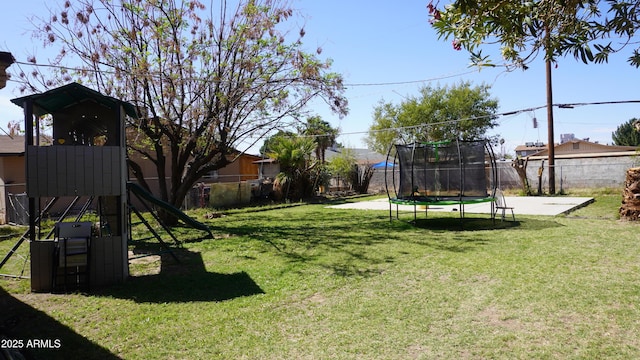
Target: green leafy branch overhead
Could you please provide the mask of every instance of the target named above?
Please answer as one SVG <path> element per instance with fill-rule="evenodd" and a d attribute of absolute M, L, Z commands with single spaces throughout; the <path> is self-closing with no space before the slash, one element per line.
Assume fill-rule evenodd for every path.
<path fill-rule="evenodd" d="M 547 60 L 554 62 L 560 57 L 571 56 L 585 63 L 603 63 L 608 61 L 610 54 L 620 51 L 628 46 L 636 46 L 628 60 L 631 65 L 640 67 L 640 55 L 635 38 L 636 29 L 640 27 L 639 15 L 640 1 L 592 0 L 565 0 L 535 1 L 493 0 L 484 1 L 456 0 L 444 6 L 438 2 L 430 2 L 427 6 L 430 18 L 430 22 L 440 38 L 450 40 L 455 50 L 468 50 L 473 65 L 482 66 L 496 66 L 491 57 L 482 53 L 482 48 L 494 44 L 499 45 L 504 67 L 527 69 L 528 64 L 540 54 Z"/>

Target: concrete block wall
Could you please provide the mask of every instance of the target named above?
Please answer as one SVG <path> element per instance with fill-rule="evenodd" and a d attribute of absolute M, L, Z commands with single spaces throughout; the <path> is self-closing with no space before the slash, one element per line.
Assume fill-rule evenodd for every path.
<path fill-rule="evenodd" d="M 601 157 L 566 159 L 555 158 L 556 178 L 556 191 L 569 190 L 573 188 L 614 188 L 623 186 L 627 169 L 640 165 L 640 157 L 632 156 L 619 156 L 615 157 Z M 522 189 L 521 181 L 510 160 L 496 162 L 497 172 L 496 184 L 499 189 Z M 372 178 L 368 193 L 386 192 L 385 183 L 385 169 L 377 169 Z M 531 187 L 535 192 L 538 182 L 538 170 L 542 162 L 541 160 L 529 160 L 527 167 L 527 176 Z M 548 161 L 544 158 L 544 169 L 542 178 L 543 192 L 548 188 Z M 388 185 L 392 187 L 390 176 Z"/>
<path fill-rule="evenodd" d="M 565 189 L 576 188 L 597 188 L 601 187 L 612 188 L 623 186 L 627 169 L 638 165 L 639 159 L 635 156 L 621 156 L 619 157 L 600 157 L 588 158 L 566 159 L 560 158 L 555 160 L 556 191 Z M 538 173 L 542 160 L 530 160 L 527 167 L 527 174 L 531 183 L 532 187 L 536 188 L 538 181 Z M 545 158 L 542 179 L 543 189 L 548 187 L 548 162 Z"/>

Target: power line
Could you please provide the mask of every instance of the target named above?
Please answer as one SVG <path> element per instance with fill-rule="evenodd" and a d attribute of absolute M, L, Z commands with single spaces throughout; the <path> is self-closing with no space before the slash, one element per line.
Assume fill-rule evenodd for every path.
<path fill-rule="evenodd" d="M 501 117 L 518 115 L 524 113 L 531 112 L 548 107 L 545 105 L 538 106 L 503 112 L 495 114 L 481 116 L 477 116 L 432 123 L 426 123 L 408 126 L 362 131 L 343 133 L 339 133 L 338 136 L 349 135 L 355 135 L 388 131 L 392 131 L 409 130 L 422 127 L 428 127 L 455 123 L 463 121 L 474 120 L 491 117 Z M 620 100 L 618 101 L 603 101 L 591 102 L 569 103 L 563 103 L 553 104 L 554 107 L 565 109 L 570 109 L 581 106 L 600 105 L 611 105 L 633 103 L 640 103 L 640 100 Z"/>
<path fill-rule="evenodd" d="M 546 108 L 546 105 L 539 106 L 520 109 L 494 114 L 482 116 L 463 118 L 433 123 L 426 123 L 410 126 L 342 133 L 338 133 L 336 137 L 348 135 L 354 135 L 372 133 L 387 131 L 395 131 L 408 130 L 416 128 L 442 125 L 464 121 L 480 119 L 490 117 L 496 117 L 511 116 Z M 476 72 L 476 70 L 470 70 L 468 71 L 445 75 L 426 79 L 405 81 L 389 82 L 359 83 L 343 84 L 347 87 L 366 87 L 403 85 L 430 82 L 460 76 Z M 552 106 L 563 109 L 570 109 L 581 106 L 604 105 L 610 105 L 634 103 L 640 103 L 640 100 L 618 100 L 614 101 L 578 102 L 574 103 L 561 103 L 553 104 Z M 59 69 L 69 71 L 91 71 L 109 74 L 114 74 L 117 72 L 103 69 L 86 69 L 56 65 L 16 61 L 15 64 L 29 66 Z M 149 73 L 153 76 L 163 76 L 159 73 Z M 320 134 L 321 135 L 305 135 L 314 137 L 323 136 L 328 136 Z M 211 79 L 197 78 L 203 81 L 208 81 Z M 134 74 L 129 71 L 121 71 L 132 75 Z"/>
<path fill-rule="evenodd" d="M 476 72 L 478 70 L 471 70 L 460 72 L 447 74 L 425 79 L 417 80 L 400 81 L 392 82 L 357 83 L 347 83 L 343 85 L 346 87 L 363 87 L 386 86 L 392 86 L 431 82 L 456 77 L 465 75 Z M 44 64 L 20 61 L 17 61 L 13 64 L 45 68 L 50 68 L 68 71 L 83 72 L 96 72 L 114 75 L 118 72 L 117 71 L 104 69 L 92 69 L 66 66 L 49 64 Z M 159 72 L 147 72 L 146 74 L 156 77 L 166 76 Z M 192 80 L 210 81 L 210 78 L 192 78 Z M 120 70 L 120 74 L 125 73 L 131 75 L 136 75 L 130 71 Z"/>
<path fill-rule="evenodd" d="M 477 72 L 477 70 L 471 70 L 469 71 L 456 73 L 452 74 L 444 75 L 427 79 L 396 82 L 390 82 L 368 83 L 361 83 L 345 84 L 345 86 L 357 87 L 372 86 L 386 86 L 403 85 L 435 81 L 449 78 L 456 77 L 472 73 Z"/>

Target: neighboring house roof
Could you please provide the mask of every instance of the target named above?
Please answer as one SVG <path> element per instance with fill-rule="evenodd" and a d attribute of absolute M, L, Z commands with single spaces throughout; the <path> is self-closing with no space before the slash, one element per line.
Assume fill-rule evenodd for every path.
<path fill-rule="evenodd" d="M 605 145 L 584 140 L 574 140 L 559 144 L 554 145 L 554 157 L 559 158 L 584 157 L 607 156 L 627 156 L 636 152 L 639 148 L 632 146 L 623 146 Z M 530 157 L 541 157 L 548 156 L 548 149 L 545 147 L 539 151 L 529 156 Z M 515 151 L 519 151 L 517 147 Z"/>
<path fill-rule="evenodd" d="M 537 144 L 539 145 L 519 145 L 515 148 L 515 152 L 519 154 L 523 152 L 532 154 L 546 149 L 546 144 L 541 144 L 543 145 Z"/>
<path fill-rule="evenodd" d="M 262 157 L 258 155 L 256 155 L 245 153 L 241 153 L 240 151 L 234 150 L 230 156 L 235 157 L 242 157 L 250 159 L 253 159 L 254 161 L 255 162 L 262 159 Z"/>
<path fill-rule="evenodd" d="M 356 159 L 359 164 L 374 164 L 386 160 L 386 155 L 381 154 L 371 150 L 367 149 L 349 148 L 350 151 L 352 151 Z M 341 153 L 341 147 L 336 149 L 327 149 L 325 153 L 325 159 L 328 163 L 333 158 L 337 156 Z"/>
<path fill-rule="evenodd" d="M 24 136 L 16 136 L 0 135 L 0 156 L 23 156 L 25 152 L 25 141 Z"/>
<path fill-rule="evenodd" d="M 253 163 L 258 164 L 264 163 L 262 164 L 276 163 L 277 161 L 276 159 L 270 158 L 265 158 L 253 162 Z"/>

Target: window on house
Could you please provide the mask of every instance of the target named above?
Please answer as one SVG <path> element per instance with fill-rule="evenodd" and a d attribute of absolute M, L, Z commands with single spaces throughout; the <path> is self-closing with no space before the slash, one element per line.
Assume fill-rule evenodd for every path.
<path fill-rule="evenodd" d="M 579 148 L 579 144 L 580 143 L 577 142 L 573 143 L 573 148 L 574 150 L 578 150 Z"/>

